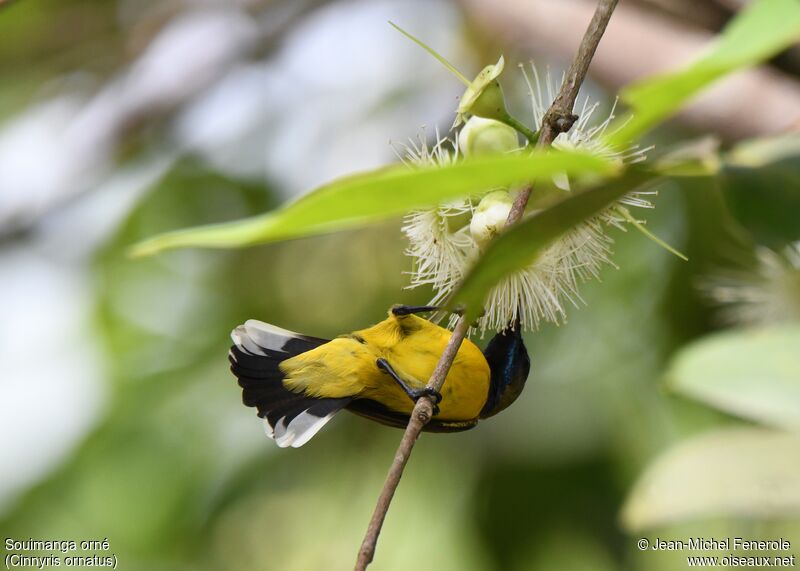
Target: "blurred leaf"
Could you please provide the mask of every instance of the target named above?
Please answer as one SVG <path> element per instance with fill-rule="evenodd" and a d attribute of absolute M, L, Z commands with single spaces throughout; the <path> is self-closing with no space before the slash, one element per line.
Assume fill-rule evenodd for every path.
<path fill-rule="evenodd" d="M 504 277 L 531 264 L 554 240 L 588 218 L 596 214 L 616 199 L 630 192 L 657 176 L 640 170 L 631 169 L 620 178 L 614 179 L 599 187 L 576 194 L 524 220 L 492 241 L 483 255 L 473 267 L 451 299 L 451 306 L 461 305 L 467 309 L 467 317 L 471 319 L 478 316 L 487 293 Z"/>
<path fill-rule="evenodd" d="M 725 161 L 728 165 L 750 168 L 758 168 L 788 159 L 800 157 L 800 134 L 790 134 L 774 137 L 762 138 L 745 141 L 739 144 L 726 155 Z"/>
<path fill-rule="evenodd" d="M 669 369 L 668 382 L 672 389 L 729 413 L 767 424 L 796 430 L 800 428 L 800 324 L 763 329 L 732 331 L 709 336 L 680 351 Z"/>
<path fill-rule="evenodd" d="M 727 162 L 718 180 L 727 205 L 736 221 L 751 234 L 754 242 L 779 251 L 788 243 L 798 239 L 798 218 L 797 214 L 800 210 L 800 155 L 768 162 L 764 159 L 750 159 L 766 161 L 764 165 L 758 168 L 743 167 Z"/>
<path fill-rule="evenodd" d="M 608 142 L 613 146 L 625 145 L 671 115 L 689 99 L 701 90 L 724 75 L 769 59 L 800 39 L 800 3 L 796 0 L 758 0 L 742 10 L 704 54 L 684 69 L 652 78 L 629 86 L 621 92 L 621 99 L 631 107 L 631 113 L 617 121 L 618 129 L 609 128 Z"/>
<path fill-rule="evenodd" d="M 655 169 L 663 175 L 674 177 L 688 177 L 711 176 L 716 174 L 720 171 L 721 165 L 719 140 L 713 136 L 705 136 L 698 139 L 683 142 L 670 149 L 656 161 Z"/>
<path fill-rule="evenodd" d="M 711 136 L 704 136 L 698 139 L 681 142 L 669 149 L 657 159 L 653 168 L 663 175 L 673 177 L 693 177 L 714 176 L 732 168 L 751 170 L 780 167 L 781 163 L 789 163 L 800 159 L 800 134 L 783 134 L 776 136 L 745 140 L 726 153 L 721 152 L 718 138 Z M 761 170 L 757 173 L 761 178 L 765 171 Z"/>
<path fill-rule="evenodd" d="M 698 517 L 721 515 L 754 518 L 770 518 L 800 514 L 800 457 L 797 453 L 800 442 L 798 435 L 750 428 L 738 428 L 708 433 L 684 442 L 669 450 L 653 462 L 634 486 L 622 510 L 622 524 L 632 532 Z"/>
<path fill-rule="evenodd" d="M 560 173 L 575 175 L 588 173 L 611 174 L 615 169 L 607 160 L 584 153 L 549 150 L 531 154 L 482 158 L 439 167 L 411 168 L 405 165 L 397 165 L 340 179 L 324 186 L 279 209 L 260 216 L 227 223 L 192 228 L 163 234 L 144 241 L 132 247 L 132 256 L 143 256 L 174 248 L 191 247 L 232 248 L 319 234 L 361 226 L 403 214 L 412 209 L 437 204 L 451 199 Z"/>

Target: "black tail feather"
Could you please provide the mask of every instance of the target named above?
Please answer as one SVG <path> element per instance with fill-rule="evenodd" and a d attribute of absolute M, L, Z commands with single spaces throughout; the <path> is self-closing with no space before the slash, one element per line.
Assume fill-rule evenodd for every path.
<path fill-rule="evenodd" d="M 229 352 L 230 369 L 238 379 L 239 386 L 243 389 L 242 396 L 244 405 L 257 408 L 259 417 L 264 419 L 266 433 L 280 446 L 298 447 L 306 442 L 337 412 L 349 404 L 352 399 L 319 399 L 292 392 L 283 386 L 284 375 L 280 368 L 280 362 L 324 344 L 327 340 L 299 335 L 255 320 L 250 320 L 232 331 L 233 345 Z"/>

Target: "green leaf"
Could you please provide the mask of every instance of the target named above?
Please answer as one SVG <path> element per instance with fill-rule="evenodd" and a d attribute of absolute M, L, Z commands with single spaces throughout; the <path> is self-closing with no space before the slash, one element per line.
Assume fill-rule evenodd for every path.
<path fill-rule="evenodd" d="M 722 166 L 722 161 L 720 157 L 720 142 L 715 136 L 705 136 L 698 139 L 682 142 L 671 148 L 657 160 L 653 168 L 663 175 L 673 177 L 700 177 L 718 175 Z"/>
<path fill-rule="evenodd" d="M 767 137 L 745 141 L 735 146 L 725 157 L 725 161 L 728 165 L 755 169 L 764 167 L 773 163 L 800 157 L 800 134 L 787 134 L 773 137 Z"/>
<path fill-rule="evenodd" d="M 739 143 L 732 149 L 724 154 L 720 150 L 720 143 L 715 137 L 709 136 L 678 145 L 660 157 L 653 168 L 663 175 L 673 177 L 691 177 L 712 176 L 718 174 L 726 167 L 737 167 L 751 169 L 760 169 L 780 162 L 800 159 L 800 135 L 793 133 L 746 140 Z"/>
<path fill-rule="evenodd" d="M 641 170 L 631 169 L 623 177 L 611 180 L 599 187 L 576 194 L 522 221 L 492 241 L 485 252 L 469 272 L 451 300 L 451 307 L 461 306 L 466 308 L 467 318 L 472 319 L 479 315 L 488 292 L 504 277 L 531 264 L 554 240 L 580 223 L 596 214 L 615 200 L 628 193 L 656 176 Z"/>
<path fill-rule="evenodd" d="M 533 153 L 478 158 L 440 167 L 409 168 L 405 165 L 397 165 L 337 180 L 320 188 L 281 208 L 257 217 L 226 223 L 198 227 L 166 233 L 143 241 L 131 248 L 131 256 L 145 256 L 169 249 L 185 247 L 234 248 L 354 228 L 404 214 L 413 209 L 437 204 L 453 199 L 560 173 L 575 175 L 588 174 L 612 174 L 617 168 L 605 159 L 585 153 L 550 150 L 540 150 Z"/>
<path fill-rule="evenodd" d="M 769 425 L 800 431 L 800 325 L 787 325 L 760 329 L 725 332 L 709 336 L 682 350 L 673 361 L 667 375 L 668 386 L 677 392 L 729 413 Z"/>
<path fill-rule="evenodd" d="M 800 3 L 796 0 L 758 0 L 742 10 L 704 54 L 684 69 L 645 80 L 627 87 L 621 94 L 621 99 L 631 107 L 631 113 L 620 120 L 609 128 L 608 143 L 616 147 L 625 145 L 671 115 L 693 96 L 714 81 L 731 72 L 759 63 L 772 57 L 800 39 Z"/>
<path fill-rule="evenodd" d="M 705 434 L 684 442 L 669 450 L 653 462 L 634 486 L 622 509 L 622 523 L 627 530 L 633 532 L 701 517 L 724 516 L 755 518 L 770 518 L 800 515 L 800 455 L 796 454 L 800 446 L 800 437 L 794 434 L 751 428 L 736 428 Z"/>

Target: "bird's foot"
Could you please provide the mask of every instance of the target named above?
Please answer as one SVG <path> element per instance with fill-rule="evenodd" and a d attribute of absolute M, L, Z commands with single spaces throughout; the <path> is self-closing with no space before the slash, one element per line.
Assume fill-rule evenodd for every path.
<path fill-rule="evenodd" d="M 378 369 L 391 376 L 410 399 L 416 403 L 419 398 L 426 396 L 433 398 L 433 414 L 435 415 L 439 413 L 438 403 L 442 400 L 442 394 L 431 388 L 425 387 L 417 389 L 413 389 L 400 377 L 387 360 L 383 358 L 376 359 L 376 365 Z"/>
<path fill-rule="evenodd" d="M 442 400 L 442 395 L 437 391 L 429 387 L 425 387 L 420 389 L 415 389 L 411 391 L 409 396 L 415 401 L 424 396 L 432 397 L 434 404 L 439 404 Z"/>
<path fill-rule="evenodd" d="M 442 397 L 441 393 L 429 387 L 424 387 L 426 388 L 412 390 L 409 395 L 415 402 L 424 396 L 432 397 L 433 403 L 433 416 L 439 414 L 440 410 L 438 404 L 442 401 Z"/>

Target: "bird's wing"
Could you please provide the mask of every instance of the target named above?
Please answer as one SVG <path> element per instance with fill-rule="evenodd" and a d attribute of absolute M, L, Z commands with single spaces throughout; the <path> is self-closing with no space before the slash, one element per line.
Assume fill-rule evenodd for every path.
<path fill-rule="evenodd" d="M 283 383 L 286 388 L 294 392 L 301 392 L 308 396 L 316 398 L 340 398 L 357 396 L 363 391 L 364 387 L 377 381 L 381 373 L 376 365 L 377 356 L 369 346 L 349 337 L 342 337 L 282 362 L 280 367 L 285 376 Z"/>

